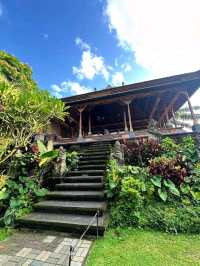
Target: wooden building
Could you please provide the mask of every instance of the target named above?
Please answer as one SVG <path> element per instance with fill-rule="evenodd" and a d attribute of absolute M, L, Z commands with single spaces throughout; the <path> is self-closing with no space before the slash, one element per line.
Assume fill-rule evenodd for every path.
<path fill-rule="evenodd" d="M 58 121 L 52 123 L 54 133 L 58 135 L 58 142 L 63 143 L 71 143 L 118 139 L 126 139 L 149 135 L 149 126 L 153 120 L 157 131 L 164 134 L 168 132 L 179 133 L 183 132 L 182 128 L 176 126 L 174 113 L 187 101 L 193 118 L 193 123 L 195 127 L 197 123 L 190 100 L 190 98 L 200 86 L 200 71 L 196 72 L 188 73 L 164 78 L 141 82 L 128 85 L 123 85 L 118 87 L 114 87 L 62 99 L 69 108 L 70 115 L 63 124 Z M 174 126 L 170 128 L 165 125 L 170 119 L 174 121 Z"/>

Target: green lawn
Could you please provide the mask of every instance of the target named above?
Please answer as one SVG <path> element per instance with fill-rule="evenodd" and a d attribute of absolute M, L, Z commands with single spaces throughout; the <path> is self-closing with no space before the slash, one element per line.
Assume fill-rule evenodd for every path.
<path fill-rule="evenodd" d="M 200 265 L 200 235 L 173 235 L 159 232 L 138 230 L 136 229 L 120 229 L 118 230 L 111 230 L 106 233 L 104 237 L 95 242 L 87 261 L 86 266 L 152 266 L 182 266 L 188 265 L 195 266 Z"/>
<path fill-rule="evenodd" d="M 11 230 L 4 228 L 0 228 L 0 241 L 4 240 L 5 239 L 10 235 L 11 235 L 11 234 L 13 230 L 9 229 Z"/>

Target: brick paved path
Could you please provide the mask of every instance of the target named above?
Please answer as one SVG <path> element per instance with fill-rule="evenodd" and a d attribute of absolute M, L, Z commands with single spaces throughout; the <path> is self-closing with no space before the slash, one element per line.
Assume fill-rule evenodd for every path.
<path fill-rule="evenodd" d="M 21 265 L 25 266 L 29 265 L 34 266 L 50 266 L 57 265 L 64 266 L 64 265 L 68 266 L 69 260 L 69 249 L 70 245 L 75 245 L 78 239 L 72 238 L 68 235 L 60 233 L 56 233 L 39 231 L 32 231 L 26 230 L 24 231 L 18 231 L 6 240 L 0 242 L 0 266 L 17 266 Z M 80 244 L 76 250 L 72 259 L 71 266 L 82 266 L 84 263 L 87 255 L 93 241 L 86 240 L 82 240 Z"/>

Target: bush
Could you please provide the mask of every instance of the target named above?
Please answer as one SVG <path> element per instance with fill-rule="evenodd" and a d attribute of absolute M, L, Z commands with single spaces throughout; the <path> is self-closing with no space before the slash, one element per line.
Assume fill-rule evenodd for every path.
<path fill-rule="evenodd" d="M 132 143 L 129 143 L 125 145 L 125 158 L 127 163 L 132 165 L 147 166 L 150 159 L 154 158 L 161 155 L 162 149 L 161 145 L 158 142 L 158 141 L 151 139 L 146 140 L 142 139 L 139 140 Z"/>
<path fill-rule="evenodd" d="M 200 233 L 200 206 L 186 206 L 177 203 L 169 204 L 160 203 L 156 202 L 156 203 L 149 205 L 141 211 L 141 215 L 143 216 L 141 219 L 141 227 L 145 227 L 163 231 L 167 232 L 178 233 Z"/>

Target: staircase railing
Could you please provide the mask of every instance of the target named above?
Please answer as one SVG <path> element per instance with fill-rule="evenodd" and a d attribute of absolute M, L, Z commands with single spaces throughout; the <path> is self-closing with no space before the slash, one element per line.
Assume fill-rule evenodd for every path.
<path fill-rule="evenodd" d="M 78 240 L 76 244 L 73 246 L 74 245 L 70 245 L 69 256 L 69 266 L 71 266 L 72 259 L 78 248 L 83 238 L 86 234 L 87 232 L 93 224 L 93 223 L 96 219 L 96 237 L 98 240 L 99 234 L 99 217 L 100 213 L 98 209 L 97 211 L 87 226 L 87 227 L 81 236 Z"/>

